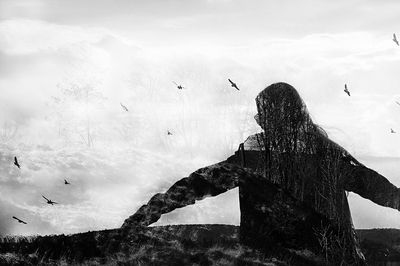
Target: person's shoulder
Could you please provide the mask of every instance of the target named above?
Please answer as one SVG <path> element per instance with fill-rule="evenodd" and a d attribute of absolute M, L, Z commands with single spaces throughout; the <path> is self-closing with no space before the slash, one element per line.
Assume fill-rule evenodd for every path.
<path fill-rule="evenodd" d="M 320 137 L 325 143 L 325 145 L 329 150 L 334 151 L 340 155 L 342 161 L 349 163 L 355 166 L 365 166 L 361 163 L 350 154 L 352 153 L 349 152 L 343 147 L 336 142 L 330 139 L 327 135 L 327 134 Z"/>
<path fill-rule="evenodd" d="M 241 164 L 242 162 L 242 156 L 243 152 L 260 151 L 264 149 L 263 142 L 263 137 L 262 133 L 256 133 L 258 134 L 249 135 L 244 142 L 240 144 L 234 154 L 227 158 L 226 162 L 234 164 Z"/>
<path fill-rule="evenodd" d="M 250 135 L 244 142 L 244 149 L 247 150 L 263 150 L 264 146 L 263 141 L 263 133 L 255 133 L 257 134 Z"/>

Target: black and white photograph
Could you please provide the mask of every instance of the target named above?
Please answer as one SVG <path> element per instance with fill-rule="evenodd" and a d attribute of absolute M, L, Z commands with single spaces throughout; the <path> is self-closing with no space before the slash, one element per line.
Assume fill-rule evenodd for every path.
<path fill-rule="evenodd" d="M 400 266 L 400 2 L 396 0 L 377 1 L 369 0 L 100 0 L 0 0 L 0 265 L 197 265 L 278 266 L 347 265 Z"/>

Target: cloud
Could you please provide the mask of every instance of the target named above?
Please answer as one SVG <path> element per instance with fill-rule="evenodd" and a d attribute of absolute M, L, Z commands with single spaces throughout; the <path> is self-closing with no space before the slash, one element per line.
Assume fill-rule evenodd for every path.
<path fill-rule="evenodd" d="M 212 198 L 206 198 L 200 201 L 196 201 L 196 203 L 183 208 L 177 209 L 169 213 L 162 216 L 159 221 L 153 224 L 152 226 L 156 226 L 170 224 L 227 224 L 240 225 L 240 219 L 239 194 L 238 188 L 236 188 Z M 221 206 L 225 206 L 222 209 Z"/>
<path fill-rule="evenodd" d="M 25 20 L 20 19 L 16 20 L 2 21 L 0 25 L 0 32 L 2 37 L 0 39 L 0 49 L 7 54 L 28 54 L 38 52 L 42 50 L 57 50 L 84 41 L 94 43 L 92 42 L 97 42 L 103 37 L 104 33 L 97 30 L 86 30 L 80 27 L 58 25 L 36 20 Z"/>
<path fill-rule="evenodd" d="M 129 49 L 133 54 L 137 51 L 137 47 L 117 36 L 112 35 L 105 30 L 101 30 L 76 26 L 66 26 L 33 20 L 14 19 L 0 22 L 0 73 L 0 83 L 2 88 L 0 92 L 1 109 L 0 122 L 17 122 L 20 126 L 39 116 L 43 120 L 43 115 L 48 116 L 44 111 L 48 102 L 53 96 L 57 96 L 59 92 L 57 85 L 65 81 L 72 82 L 79 80 L 79 82 L 90 82 L 95 78 L 102 75 L 104 71 L 109 65 L 111 56 L 122 60 L 120 55 Z"/>
<path fill-rule="evenodd" d="M 7 200 L 0 199 L 0 206 L 2 211 L 0 214 L 0 236 L 11 235 L 19 235 L 21 234 L 26 235 L 30 235 L 45 234 L 51 232 L 62 233 L 46 221 L 44 221 L 37 216 L 33 213 L 17 206 Z M 15 216 L 23 220 L 28 223 L 27 225 L 21 224 L 11 217 Z"/>
<path fill-rule="evenodd" d="M 154 193 L 165 191 L 171 184 L 200 167 L 223 160 L 232 153 L 247 136 L 260 130 L 252 118 L 256 111 L 254 99 L 258 92 L 273 82 L 287 81 L 297 88 L 307 104 L 314 120 L 325 128 L 333 139 L 346 148 L 358 158 L 363 155 L 400 156 L 399 151 L 394 148 L 399 140 L 396 135 L 388 135 L 389 127 L 400 127 L 394 102 L 397 97 L 399 51 L 391 41 L 391 34 L 361 31 L 303 34 L 299 36 L 272 36 L 247 39 L 231 42 L 232 36 L 220 42 L 213 39 L 179 38 L 151 33 L 160 41 L 139 47 L 135 43 L 145 43 L 148 39 L 106 27 L 92 27 L 77 23 L 73 25 L 34 20 L 14 19 L 0 22 L 0 93 L 1 129 L 11 133 L 17 125 L 17 134 L 1 144 L 2 157 L 1 196 L 19 215 L 38 220 L 29 230 L 14 226 L 4 217 L 8 229 L 3 232 L 20 233 L 34 232 L 36 227 L 42 233 L 71 232 L 117 227 Z M 216 214 L 221 205 L 221 200 L 202 202 L 197 206 L 171 214 L 161 222 L 184 222 L 187 216 L 190 222 L 207 222 L 206 217 L 212 215 L 215 221 L 237 221 L 238 213 L 235 192 L 222 199 L 232 204 L 232 211 L 221 216 Z M 197 25 L 203 16 L 215 18 L 213 14 L 202 14 L 181 24 L 183 17 L 159 20 L 182 30 L 188 25 Z M 41 193 L 63 204 L 54 208 L 43 203 Z M 24 165 L 20 172 L 11 163 L 14 155 L 18 155 Z M 240 86 L 240 92 L 231 89 L 227 81 L 229 77 Z M 343 94 L 344 83 L 348 84 L 352 97 Z M 184 85 L 187 90 L 177 90 L 172 80 Z M 68 176 L 72 187 L 65 187 L 61 181 Z M 94 144 L 89 150 L 86 143 L 89 134 Z M 85 88 L 93 88 L 89 98 L 85 98 Z M 121 110 L 121 102 L 129 108 L 129 113 Z M 364 224 L 375 224 L 372 218 Z M 172 137 L 166 134 L 167 130 L 173 132 Z"/>

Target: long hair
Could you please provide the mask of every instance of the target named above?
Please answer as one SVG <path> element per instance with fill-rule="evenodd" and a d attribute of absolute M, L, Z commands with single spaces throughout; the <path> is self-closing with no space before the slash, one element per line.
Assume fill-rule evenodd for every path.
<path fill-rule="evenodd" d="M 321 128 L 313 123 L 306 106 L 295 88 L 288 84 L 282 82 L 270 85 L 258 94 L 256 98 L 256 102 L 258 113 L 255 118 L 257 122 L 264 131 L 264 144 L 268 150 L 290 153 L 299 151 L 306 152 L 304 149 L 310 148 L 308 141 L 312 136 L 320 138 L 328 138 L 326 132 Z"/>
<path fill-rule="evenodd" d="M 264 171 L 266 177 L 271 181 L 279 184 L 297 197 L 303 199 L 310 196 L 304 185 L 314 189 L 313 193 L 321 194 L 315 197 L 319 200 L 309 199 L 315 203 L 318 209 L 320 199 L 326 197 L 326 193 L 331 194 L 335 191 L 342 191 L 341 186 L 343 175 L 339 170 L 341 159 L 348 158 L 358 163 L 345 149 L 329 139 L 325 131 L 320 127 L 313 123 L 306 106 L 296 89 L 289 84 L 281 82 L 270 85 L 258 94 L 256 101 L 258 112 L 256 120 L 263 130 L 261 137 Z"/>
<path fill-rule="evenodd" d="M 349 243 L 354 241 L 351 218 L 345 193 L 342 183 L 347 174 L 342 166 L 343 160 L 350 160 L 355 164 L 360 164 L 342 147 L 329 139 L 325 131 L 320 127 L 313 123 L 306 106 L 296 89 L 289 84 L 280 82 L 270 85 L 258 94 L 256 101 L 258 113 L 255 118 L 263 130 L 261 134 L 260 150 L 263 157 L 264 173 L 267 179 L 279 185 L 298 199 L 311 205 L 314 209 L 335 221 L 340 229 L 340 234 L 344 236 Z"/>

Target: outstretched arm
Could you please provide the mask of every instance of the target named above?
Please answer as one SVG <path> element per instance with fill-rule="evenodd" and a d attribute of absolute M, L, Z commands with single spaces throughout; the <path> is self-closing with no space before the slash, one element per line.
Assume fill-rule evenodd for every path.
<path fill-rule="evenodd" d="M 161 216 L 163 214 L 173 211 L 174 209 L 183 207 L 195 203 L 196 199 L 197 201 L 209 196 L 215 196 L 238 186 L 239 176 L 247 175 L 251 174 L 250 171 L 242 168 L 237 165 L 225 162 L 223 162 L 203 168 L 202 168 L 189 175 L 189 177 L 184 178 L 175 183 L 166 193 L 159 193 L 153 196 L 147 204 L 140 207 L 137 212 L 124 221 L 122 228 L 127 228 L 133 226 L 147 226 L 157 221 Z"/>
<path fill-rule="evenodd" d="M 348 162 L 347 168 L 349 172 L 348 178 L 345 182 L 345 189 L 348 191 L 354 192 L 358 194 L 364 198 L 368 199 L 379 205 L 392 208 L 399 210 L 400 206 L 400 192 L 398 188 L 389 181 L 383 176 L 371 169 L 370 169 L 359 163 L 354 163 L 354 159 L 350 162 Z"/>

